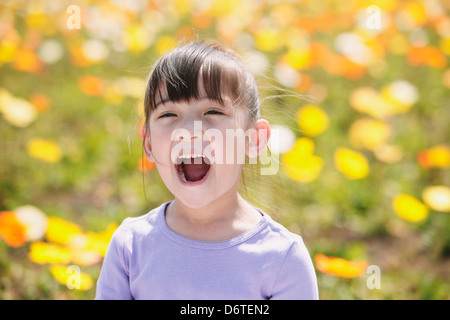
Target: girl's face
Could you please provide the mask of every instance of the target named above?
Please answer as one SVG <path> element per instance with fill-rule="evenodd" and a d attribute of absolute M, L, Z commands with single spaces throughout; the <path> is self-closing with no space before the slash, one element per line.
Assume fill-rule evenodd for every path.
<path fill-rule="evenodd" d="M 236 192 L 243 164 L 248 148 L 248 139 L 244 139 L 243 145 L 238 141 L 249 126 L 249 118 L 244 108 L 239 106 L 232 106 L 230 99 L 224 99 L 224 104 L 209 99 L 200 84 L 199 99 L 186 102 L 179 102 L 167 101 L 166 93 L 162 92 L 157 98 L 156 108 L 150 116 L 148 125 L 150 129 L 144 144 L 144 149 L 148 158 L 155 163 L 162 180 L 173 195 L 185 205 L 192 208 L 199 208 L 204 207 L 213 201 L 231 192 Z"/>

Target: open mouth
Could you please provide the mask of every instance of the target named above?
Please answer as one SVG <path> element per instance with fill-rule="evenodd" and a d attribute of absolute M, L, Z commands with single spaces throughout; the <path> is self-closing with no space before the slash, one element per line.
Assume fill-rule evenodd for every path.
<path fill-rule="evenodd" d="M 195 182 L 200 181 L 206 177 L 211 167 L 209 159 L 204 156 L 200 154 L 193 154 L 191 155 L 183 155 L 177 158 L 177 162 L 175 166 L 180 177 L 182 181 L 187 182 Z"/>

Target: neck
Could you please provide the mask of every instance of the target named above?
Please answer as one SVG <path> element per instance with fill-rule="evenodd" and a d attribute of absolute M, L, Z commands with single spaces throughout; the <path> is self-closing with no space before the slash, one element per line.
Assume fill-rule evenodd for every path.
<path fill-rule="evenodd" d="M 220 198 L 202 208 L 191 208 L 184 205 L 181 201 L 176 199 L 170 204 L 166 210 L 166 222 L 171 229 L 180 234 L 190 238 L 206 241 L 218 241 L 227 240 L 244 232 L 252 228 L 261 218 L 261 214 L 235 191 L 231 194 L 226 194 Z"/>

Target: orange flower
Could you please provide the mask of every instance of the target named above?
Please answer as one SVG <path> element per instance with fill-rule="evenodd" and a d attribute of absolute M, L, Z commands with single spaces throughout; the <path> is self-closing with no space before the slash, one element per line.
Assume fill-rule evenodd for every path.
<path fill-rule="evenodd" d="M 342 76 L 347 78 L 353 80 L 357 79 L 364 75 L 365 71 L 365 67 L 348 59 L 344 56 L 332 52 L 328 52 L 323 58 L 324 60 L 322 66 L 326 72 L 332 75 Z"/>
<path fill-rule="evenodd" d="M 0 213 L 0 236 L 9 246 L 14 247 L 19 247 L 25 244 L 26 240 L 26 229 L 24 225 L 18 220 L 14 211 L 4 211 Z"/>
<path fill-rule="evenodd" d="M 144 121 L 143 119 L 139 121 L 136 127 L 136 132 L 141 139 L 143 140 L 145 136 L 145 127 L 144 129 L 145 123 L 145 119 Z"/>
<path fill-rule="evenodd" d="M 341 57 L 341 61 L 343 68 L 342 72 L 342 76 L 343 76 L 349 79 L 354 80 L 359 78 L 363 76 L 365 72 L 365 67 L 362 65 L 354 62 L 350 60 L 345 57 Z"/>
<path fill-rule="evenodd" d="M 359 277 L 365 274 L 368 264 L 365 260 L 355 261 L 350 261 L 342 258 L 336 257 L 328 257 L 323 254 L 319 253 L 315 255 L 314 259 L 318 270 L 322 272 L 327 274 L 345 278 L 350 278 Z"/>
<path fill-rule="evenodd" d="M 300 80 L 296 86 L 296 88 L 294 88 L 300 92 L 306 92 L 312 87 L 314 83 L 314 79 L 310 76 L 306 74 L 301 74 Z"/>
<path fill-rule="evenodd" d="M 32 73 L 38 73 L 42 71 L 44 67 L 44 65 L 33 50 L 24 47 L 19 49 L 15 55 L 15 57 L 12 63 L 12 67 L 17 70 Z"/>
<path fill-rule="evenodd" d="M 149 161 L 145 155 L 143 155 L 137 162 L 137 166 L 140 171 L 145 173 L 150 171 L 155 167 L 155 163 Z"/>
<path fill-rule="evenodd" d="M 200 29 L 205 29 L 211 26 L 212 22 L 212 17 L 207 13 L 209 12 L 201 11 L 200 10 L 195 12 L 191 15 L 191 23 L 193 27 Z"/>
<path fill-rule="evenodd" d="M 87 95 L 92 96 L 98 96 L 102 94 L 104 90 L 105 85 L 103 80 L 98 77 L 89 75 L 87 75 L 80 78 L 78 83 L 81 90 L 81 91 Z"/>
<path fill-rule="evenodd" d="M 36 240 L 42 237 L 47 226 L 47 219 L 44 213 L 39 209 L 31 205 L 19 206 L 13 211 L 6 211 L 0 212 L 0 236 L 10 247 L 19 247 L 23 245 L 28 241 L 32 240 Z"/>
<path fill-rule="evenodd" d="M 329 49 L 321 42 L 315 41 L 316 42 L 311 42 L 310 46 L 311 60 L 311 66 L 315 67 L 317 66 L 321 66 L 324 62 L 328 60 L 331 53 Z"/>
<path fill-rule="evenodd" d="M 49 100 L 45 95 L 37 93 L 33 93 L 35 94 L 32 94 L 29 100 L 38 112 L 39 113 L 43 113 L 49 110 L 50 106 L 50 104 Z"/>
<path fill-rule="evenodd" d="M 407 61 L 413 66 L 425 65 L 436 68 L 441 68 L 445 67 L 447 63 L 445 55 L 437 48 L 430 46 L 416 47 L 418 46 L 412 46 L 409 51 L 407 57 Z"/>
<path fill-rule="evenodd" d="M 430 168 L 437 167 L 446 168 L 450 167 L 450 148 L 445 145 L 438 145 L 429 149 L 423 150 L 417 155 L 417 160 L 420 166 L 424 168 Z"/>

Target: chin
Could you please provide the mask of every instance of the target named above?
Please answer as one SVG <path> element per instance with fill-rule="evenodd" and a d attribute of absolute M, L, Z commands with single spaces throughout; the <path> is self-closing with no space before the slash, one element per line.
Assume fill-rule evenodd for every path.
<path fill-rule="evenodd" d="M 177 201 L 179 201 L 183 203 L 183 205 L 192 209 L 199 209 L 205 207 L 215 200 L 211 200 L 207 201 L 204 197 L 193 198 L 195 197 L 185 196 L 187 197 L 175 197 Z"/>

